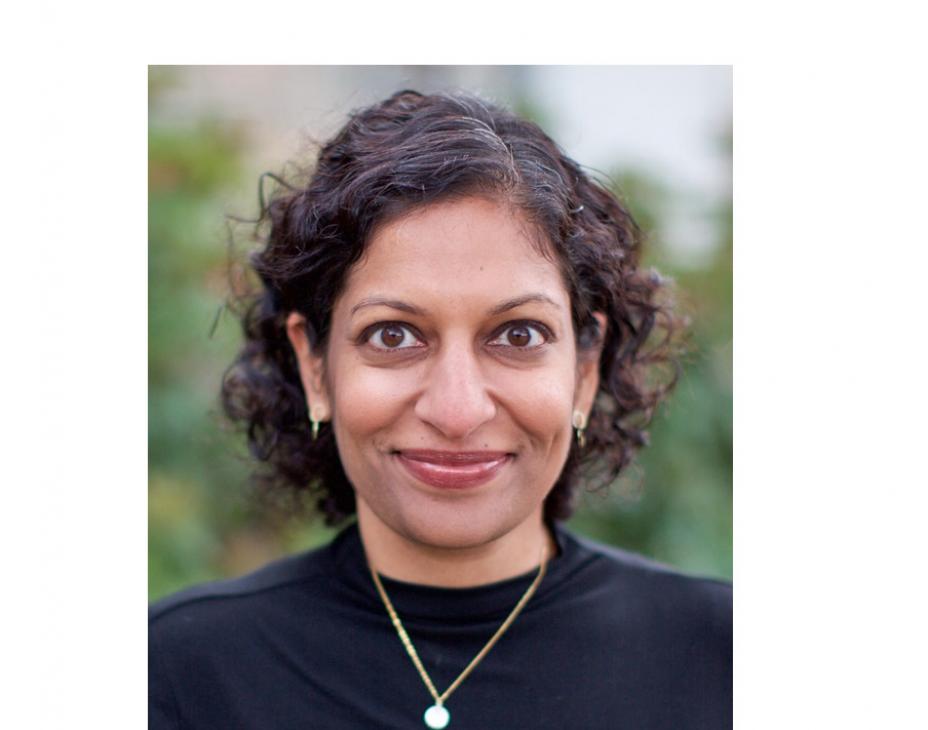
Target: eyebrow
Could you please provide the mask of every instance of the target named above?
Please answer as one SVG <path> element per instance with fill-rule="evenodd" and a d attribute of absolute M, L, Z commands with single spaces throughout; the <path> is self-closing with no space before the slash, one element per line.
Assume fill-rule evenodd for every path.
<path fill-rule="evenodd" d="M 515 308 L 527 303 L 536 303 L 547 304 L 559 310 L 562 309 L 560 305 L 548 296 L 540 293 L 531 293 L 507 300 L 493 307 L 489 312 L 490 315 L 496 315 Z"/>
<path fill-rule="evenodd" d="M 353 306 L 350 312 L 351 316 L 363 308 L 374 306 L 383 306 L 407 312 L 414 315 L 427 316 L 426 310 L 400 300 L 395 300 L 382 297 L 370 297 L 362 300 Z"/>
<path fill-rule="evenodd" d="M 404 301 L 380 297 L 370 297 L 362 300 L 353 306 L 350 312 L 351 316 L 363 308 L 374 306 L 384 306 L 406 312 L 413 315 L 422 316 L 428 316 L 427 310 Z M 537 303 L 546 304 L 560 310 L 562 306 L 546 295 L 541 293 L 529 293 L 501 302 L 490 309 L 488 315 L 495 316 L 528 303 Z"/>

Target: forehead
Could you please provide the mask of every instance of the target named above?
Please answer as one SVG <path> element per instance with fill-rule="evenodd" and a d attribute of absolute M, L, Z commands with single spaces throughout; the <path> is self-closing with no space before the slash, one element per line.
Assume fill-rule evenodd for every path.
<path fill-rule="evenodd" d="M 348 276 L 344 293 L 344 300 L 368 295 L 372 292 L 439 299 L 446 303 L 466 303 L 494 302 L 530 291 L 543 293 L 569 309 L 569 299 L 558 264 L 540 250 L 537 233 L 521 212 L 504 203 L 475 197 L 432 204 L 392 221 L 376 229 L 368 243 L 364 255 Z"/>

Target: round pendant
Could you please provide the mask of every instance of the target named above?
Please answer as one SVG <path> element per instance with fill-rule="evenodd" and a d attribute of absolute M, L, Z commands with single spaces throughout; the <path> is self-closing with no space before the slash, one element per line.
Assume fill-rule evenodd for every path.
<path fill-rule="evenodd" d="M 424 714 L 424 720 L 426 725 L 434 730 L 440 730 L 448 725 L 450 718 L 450 714 L 444 706 L 437 704 L 428 708 Z"/>

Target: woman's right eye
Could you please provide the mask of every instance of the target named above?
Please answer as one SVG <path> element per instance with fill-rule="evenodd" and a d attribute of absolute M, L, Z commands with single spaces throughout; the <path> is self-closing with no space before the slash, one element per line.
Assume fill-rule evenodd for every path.
<path fill-rule="evenodd" d="M 396 350 L 407 349 L 422 346 L 422 344 L 407 326 L 394 323 L 388 323 L 369 330 L 366 341 L 377 349 L 386 350 Z"/>

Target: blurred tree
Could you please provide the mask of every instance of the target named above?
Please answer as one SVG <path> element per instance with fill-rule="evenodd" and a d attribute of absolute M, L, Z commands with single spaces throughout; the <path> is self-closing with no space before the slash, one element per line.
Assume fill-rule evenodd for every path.
<path fill-rule="evenodd" d="M 641 452 L 637 465 L 606 493 L 587 493 L 570 526 L 586 534 L 654 557 L 693 572 L 730 578 L 732 573 L 732 224 L 731 199 L 714 202 L 705 213 L 712 218 L 719 239 L 706 266 L 695 269 L 676 266 L 662 238 L 661 224 L 670 192 L 641 172 L 616 174 L 613 190 L 624 199 L 648 237 L 644 261 L 676 280 L 678 301 L 693 323 L 682 376 L 670 400 L 659 409 L 650 428 L 650 445 Z M 721 142 L 729 160 L 732 151 L 729 133 Z"/>

